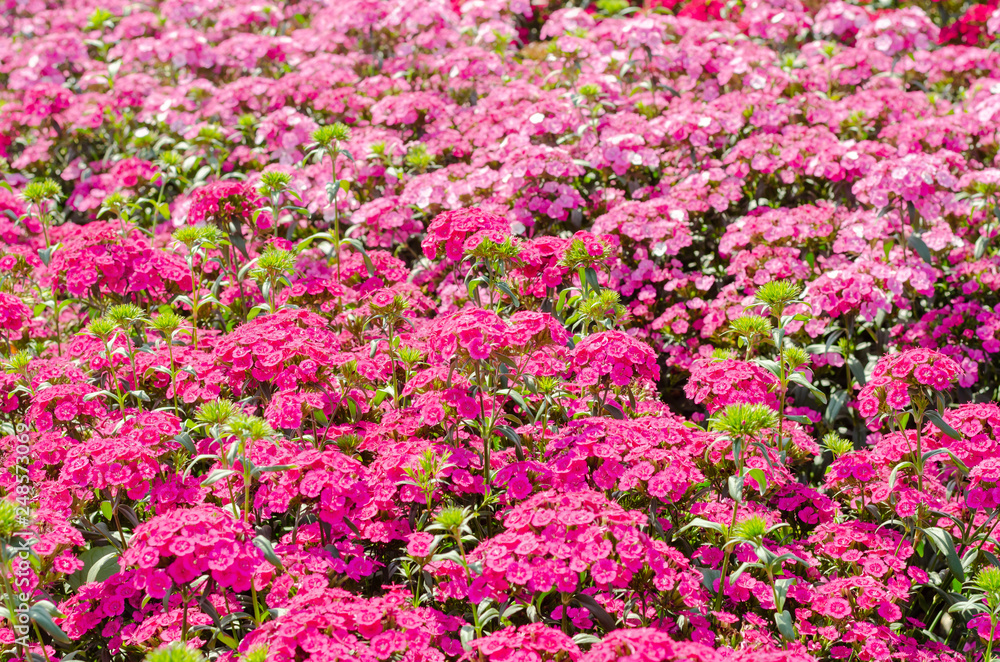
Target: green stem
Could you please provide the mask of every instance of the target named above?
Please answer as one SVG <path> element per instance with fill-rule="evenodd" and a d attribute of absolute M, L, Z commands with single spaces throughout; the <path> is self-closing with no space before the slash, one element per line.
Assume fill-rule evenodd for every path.
<path fill-rule="evenodd" d="M 41 648 L 45 658 L 46 662 L 51 662 L 51 660 L 46 647 L 43 640 L 42 635 L 37 623 L 33 622 L 32 623 Z"/>
<path fill-rule="evenodd" d="M 111 378 L 115 385 L 120 411 L 124 420 L 124 397 L 121 391 L 116 371 L 114 367 L 112 353 L 108 344 L 107 341 L 104 341 L 105 348 L 111 374 Z"/>
<path fill-rule="evenodd" d="M 14 592 L 11 584 L 7 578 L 7 574 L 8 562 L 6 549 L 3 549 L 0 553 L 3 557 L 2 572 L 0 572 L 0 581 L 2 584 L 9 614 L 9 618 L 12 628 L 15 624 L 14 620 L 16 611 L 14 600 Z M 22 655 L 26 652 L 18 645 Z"/>
<path fill-rule="evenodd" d="M 915 410 L 916 444 L 915 466 L 917 470 L 918 486 L 918 491 L 923 494 L 923 477 L 924 473 L 923 466 L 922 441 L 921 432 L 924 409 L 922 407 Z"/>
<path fill-rule="evenodd" d="M 485 410 L 485 405 L 483 395 L 483 386 L 480 367 L 480 362 L 476 360 L 476 374 L 481 413 L 481 417 L 480 432 L 484 446 L 484 462 L 483 475 L 485 488 L 488 491 L 490 483 L 491 463 L 491 431 L 487 429 Z"/>
<path fill-rule="evenodd" d="M 253 583 L 253 579 L 251 579 L 251 588 L 252 600 L 254 608 L 254 617 L 255 623 L 259 626 L 263 621 L 258 603 L 258 601 L 256 589 Z"/>
<path fill-rule="evenodd" d="M 120 523 L 117 511 L 117 506 L 113 511 L 113 518 L 120 537 L 121 543 L 121 551 L 127 550 L 127 544 L 123 530 Z"/>
<path fill-rule="evenodd" d="M 173 399 L 175 414 L 180 419 L 180 414 L 177 399 L 177 394 L 176 371 L 174 356 L 173 357 L 171 340 L 168 336 L 166 339 L 171 370 L 171 387 L 173 391 Z"/>
<path fill-rule="evenodd" d="M 336 168 L 336 158 L 339 151 L 339 145 L 336 145 L 330 155 L 331 157 L 332 186 L 331 191 L 331 201 L 334 207 L 334 246 L 336 255 L 337 267 L 337 282 L 339 287 L 342 287 L 341 270 L 340 235 L 338 194 L 339 192 L 339 183 L 337 179 Z M 338 314 L 343 310 L 342 301 L 342 296 L 338 288 Z"/>
<path fill-rule="evenodd" d="M 36 207 L 42 229 L 46 250 L 50 249 L 51 244 L 48 232 L 47 214 L 43 214 L 41 210 L 42 208 L 40 202 Z"/>
<path fill-rule="evenodd" d="M 391 323 L 388 327 L 387 332 L 389 344 L 389 354 L 391 375 L 393 391 L 393 398 L 394 406 L 398 411 L 399 407 L 399 400 L 398 385 L 396 373 L 396 369 L 394 341 L 394 335 Z"/>
<path fill-rule="evenodd" d="M 991 662 L 991 657 L 994 637 L 998 622 L 994 615 L 991 615 L 991 629 L 984 658 L 984 662 Z"/>
<path fill-rule="evenodd" d="M 139 385 L 136 366 L 134 356 L 134 343 L 126 333 L 126 340 L 129 344 L 128 351 L 129 360 L 133 378 L 132 389 L 134 391 L 139 391 Z M 138 407 L 141 411 L 142 407 L 141 401 L 138 396 L 134 396 Z"/>
<path fill-rule="evenodd" d="M 244 506 L 243 515 L 244 523 L 248 524 L 249 501 L 250 487 L 250 475 L 249 464 L 247 458 L 249 454 L 249 438 L 244 444 L 244 451 L 242 460 L 244 479 Z"/>
<path fill-rule="evenodd" d="M 199 281 L 195 277 L 193 255 L 189 255 L 189 268 L 192 285 L 192 346 L 196 351 L 198 347 L 197 333 L 198 323 L 198 309 L 199 289 L 198 285 Z"/>
<path fill-rule="evenodd" d="M 729 536 L 735 527 L 738 513 L 738 502 L 734 501 L 733 511 L 730 525 L 727 531 L 725 545 L 724 558 L 719 579 L 719 590 L 716 596 L 716 602 L 715 607 L 716 611 L 721 609 L 724 592 L 725 579 L 727 578 L 728 568 L 731 551 Z"/>
<path fill-rule="evenodd" d="M 458 547 L 469 585 L 471 586 L 472 580 L 472 576 L 461 539 L 461 535 L 456 531 L 451 531 L 452 535 L 456 542 Z M 482 626 L 479 621 L 478 612 L 478 606 L 474 604 L 470 604 L 477 638 L 482 636 Z"/>
<path fill-rule="evenodd" d="M 60 318 L 60 311 L 56 296 L 56 285 L 53 283 L 52 290 L 53 308 L 56 333 L 57 352 L 58 356 L 61 356 L 61 333 L 59 316 Z"/>

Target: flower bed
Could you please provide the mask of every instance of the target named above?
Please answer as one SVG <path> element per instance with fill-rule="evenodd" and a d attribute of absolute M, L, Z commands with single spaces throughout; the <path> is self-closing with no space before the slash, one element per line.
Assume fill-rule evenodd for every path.
<path fill-rule="evenodd" d="M 338 660 L 430 662 L 990 660 L 1000 632 L 1000 243 L 1000 9 L 992 3 L 696 2 L 297 0 L 286 3 L 9 0 L 0 16 L 0 655 L 6 661 L 288 662 Z"/>

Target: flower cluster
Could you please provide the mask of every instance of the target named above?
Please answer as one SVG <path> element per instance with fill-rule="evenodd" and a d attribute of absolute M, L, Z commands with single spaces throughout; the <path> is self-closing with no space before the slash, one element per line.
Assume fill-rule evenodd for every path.
<path fill-rule="evenodd" d="M 201 575 L 208 574 L 222 587 L 230 587 L 237 592 L 248 590 L 255 575 L 264 562 L 258 549 L 252 545 L 250 531 L 233 520 L 230 514 L 215 506 L 202 505 L 175 513 L 171 513 L 155 517 L 137 528 L 128 549 L 122 554 L 121 565 L 136 568 L 135 586 L 154 599 L 160 600 L 175 589 L 183 590 Z"/>
<path fill-rule="evenodd" d="M 648 346 L 626 334 L 615 331 L 604 331 L 589 335 L 572 350 L 572 362 L 577 371 L 579 383 L 585 385 L 596 385 L 608 378 L 612 384 L 619 386 L 627 386 L 635 379 L 656 381 L 659 377 L 659 369 L 655 355 Z"/>
<path fill-rule="evenodd" d="M 711 414 L 731 404 L 742 403 L 765 403 L 777 409 L 777 398 L 773 392 L 778 382 L 775 376 L 755 363 L 730 359 L 717 360 L 705 359 L 696 361 L 691 368 L 691 375 L 685 387 L 685 395 L 694 402 L 703 405 Z"/>
<path fill-rule="evenodd" d="M 467 247 L 467 239 L 474 243 L 467 248 L 471 248 L 485 237 L 502 240 L 511 233 L 510 223 L 500 216 L 475 208 L 470 209 L 460 209 L 443 213 L 435 217 L 427 227 L 426 236 L 421 243 L 425 255 L 432 260 L 437 256 L 437 250 L 443 246 L 445 256 L 452 260 L 460 260 Z"/>
<path fill-rule="evenodd" d="M 244 225 L 263 231 L 269 229 L 273 222 L 268 212 L 259 213 L 263 204 L 256 190 L 246 182 L 220 181 L 192 190 L 186 203 L 186 213 L 183 217 L 184 222 L 190 225 L 207 223 L 216 225 L 222 228 L 228 228 L 229 224 Z"/>
<path fill-rule="evenodd" d="M 927 390 L 941 392 L 949 390 L 960 375 L 962 369 L 955 361 L 937 351 L 916 349 L 885 356 L 879 360 L 874 369 L 872 378 L 858 394 L 858 410 L 861 415 L 870 418 L 886 410 L 902 411 L 912 403 L 912 393 Z"/>
<path fill-rule="evenodd" d="M 712 662 L 977 662 L 1000 618 L 997 519 L 1000 508 L 1000 142 L 999 2 L 724 0 L 348 0 L 284 3 L 231 0 L 143 3 L 6 1 L 0 20 L 0 537 L 6 560 L 0 590 L 0 659 L 178 662 L 461 662 L 658 660 Z"/>

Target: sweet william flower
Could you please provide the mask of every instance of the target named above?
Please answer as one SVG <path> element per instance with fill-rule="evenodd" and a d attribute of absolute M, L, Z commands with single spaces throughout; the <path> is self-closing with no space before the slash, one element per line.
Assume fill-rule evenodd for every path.
<path fill-rule="evenodd" d="M 659 379 L 659 367 L 656 361 L 656 356 L 648 345 L 620 331 L 603 331 L 586 336 L 572 351 L 572 361 L 577 371 L 577 381 L 584 385 L 597 385 L 604 376 L 610 375 L 610 382 L 618 386 L 627 386 L 635 379 L 655 381 Z"/>
<path fill-rule="evenodd" d="M 435 535 L 425 532 L 416 532 L 409 535 L 407 546 L 407 553 L 413 557 L 424 558 L 430 557 L 434 550 Z"/>
<path fill-rule="evenodd" d="M 440 214 L 433 219 L 427 228 L 427 235 L 421 243 L 425 255 L 431 259 L 436 259 L 439 248 L 444 247 L 445 258 L 458 262 L 462 257 L 466 238 L 473 234 L 484 232 L 492 233 L 491 237 L 502 238 L 510 235 L 510 223 L 504 218 L 477 208 L 466 208 Z"/>

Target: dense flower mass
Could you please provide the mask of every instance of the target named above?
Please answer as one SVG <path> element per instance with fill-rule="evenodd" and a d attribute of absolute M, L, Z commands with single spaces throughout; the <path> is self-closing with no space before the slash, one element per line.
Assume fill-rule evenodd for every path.
<path fill-rule="evenodd" d="M 292 0 L 275 4 L 238 0 L 8 0 L 0 15 L 0 656 L 13 662 L 855 662 L 991 662 L 1000 646 L 1000 11 L 999 0 L 748 0 Z"/>

